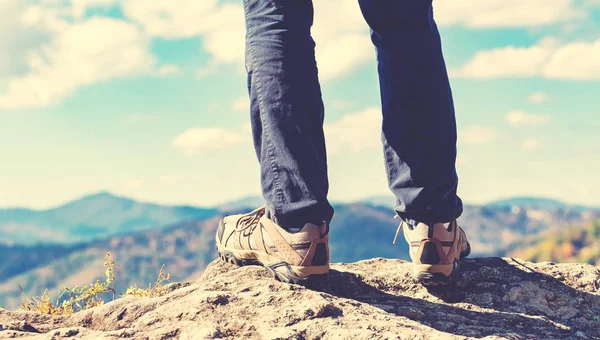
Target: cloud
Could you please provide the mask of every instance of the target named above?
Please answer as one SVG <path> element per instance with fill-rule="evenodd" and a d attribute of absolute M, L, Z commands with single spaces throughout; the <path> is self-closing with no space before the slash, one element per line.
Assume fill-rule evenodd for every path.
<path fill-rule="evenodd" d="M 534 151 L 542 147 L 543 147 L 544 143 L 540 140 L 532 137 L 527 139 L 521 144 L 521 148 L 526 151 Z"/>
<path fill-rule="evenodd" d="M 234 130 L 229 130 L 221 128 L 191 128 L 186 130 L 174 138 L 171 145 L 176 148 L 182 150 L 187 154 L 192 155 L 207 151 L 211 151 L 224 149 L 245 143 L 246 139 L 242 137 L 241 132 Z"/>
<path fill-rule="evenodd" d="M 546 102 L 551 99 L 551 96 L 548 94 L 544 92 L 533 92 L 535 93 L 531 93 L 528 97 L 528 101 L 532 103 L 536 103 L 537 104 Z"/>
<path fill-rule="evenodd" d="M 573 21 L 586 16 L 585 10 L 577 6 L 576 2 L 572 0 L 482 0 L 478 1 L 464 0 L 454 0 L 450 1 L 434 1 L 434 9 L 436 20 L 440 26 L 463 26 L 473 28 L 531 27 L 549 25 Z"/>
<path fill-rule="evenodd" d="M 71 0 L 72 14 L 74 18 L 82 18 L 86 14 L 86 10 L 90 8 L 99 7 L 108 7 L 115 4 L 119 2 L 119 0 Z"/>
<path fill-rule="evenodd" d="M 451 71 L 451 75 L 456 77 L 482 79 L 499 78 L 515 78 L 538 77 L 552 79 L 575 80 L 600 80 L 600 63 L 596 62 L 600 59 L 600 39 L 592 42 L 573 42 L 562 44 L 553 38 L 547 38 L 530 47 L 517 47 L 511 46 L 477 52 L 474 57 L 457 70 Z"/>
<path fill-rule="evenodd" d="M 147 33 L 153 36 L 168 38 L 180 38 L 196 36 L 207 32 L 215 23 L 211 16 L 215 11 L 217 7 L 217 0 L 205 0 L 199 1 L 195 0 L 163 1 L 129 0 L 122 3 L 123 10 L 126 16 L 140 24 Z"/>
<path fill-rule="evenodd" d="M 512 77 L 530 77 L 535 76 L 541 73 L 544 63 L 549 59 L 558 44 L 556 40 L 552 39 L 546 39 L 531 47 L 516 47 L 510 46 L 496 49 L 480 51 L 459 70 L 455 71 L 451 71 L 451 75 L 467 78 L 489 78 Z"/>
<path fill-rule="evenodd" d="M 250 110 L 250 104 L 249 97 L 246 95 L 237 99 L 232 103 L 231 108 L 235 111 L 245 112 L 249 112 Z"/>
<path fill-rule="evenodd" d="M 369 108 L 363 111 L 351 114 L 345 115 L 341 118 L 325 125 L 324 129 L 327 142 L 327 149 L 329 154 L 334 155 L 342 151 L 347 152 L 358 152 L 366 149 L 377 148 L 381 148 L 381 128 L 382 114 L 380 108 Z"/>
<path fill-rule="evenodd" d="M 157 69 L 157 70 L 156 74 L 161 77 L 167 77 L 180 74 L 181 72 L 180 68 L 176 65 L 170 64 L 166 64 L 161 66 Z"/>
<path fill-rule="evenodd" d="M 7 93 L 0 95 L 0 108 L 22 108 L 41 107 L 57 103 L 80 87 L 108 80 L 117 77 L 131 76 L 149 72 L 155 63 L 155 59 L 148 51 L 148 40 L 142 35 L 134 24 L 114 19 L 95 17 L 87 21 L 75 23 L 60 32 L 52 42 L 28 53 L 27 65 L 29 69 L 27 73 L 10 79 Z"/>
<path fill-rule="evenodd" d="M 221 64 L 237 65 L 242 72 L 245 59 L 245 35 L 246 31 L 242 6 L 233 4 L 219 5 L 217 0 L 204 0 L 161 1 L 131 0 L 123 4 L 125 14 L 134 21 L 140 24 L 148 35 L 170 39 L 198 36 L 203 36 L 203 49 L 213 57 L 208 66 L 198 70 L 197 76 L 202 77 Z M 357 3 L 344 0 L 315 1 L 315 19 L 312 31 L 317 44 L 316 53 L 321 79 L 326 80 L 338 78 L 352 71 L 369 61 L 374 63 L 374 49 L 369 39 L 368 28 L 362 17 Z"/>
<path fill-rule="evenodd" d="M 325 81 L 342 77 L 354 71 L 364 65 L 371 62 L 375 68 L 375 51 L 370 39 L 368 27 L 364 20 L 357 2 L 344 0 L 329 0 L 327 1 L 314 1 L 315 17 L 312 35 L 316 42 L 316 55 L 320 78 Z"/>
<path fill-rule="evenodd" d="M 63 24 L 53 13 L 41 13 L 40 7 L 28 6 L 25 1 L 0 1 L 0 31 L 5 33 L 0 35 L 0 74 L 0 78 L 7 78 L 15 76 L 21 76 L 30 70 L 30 66 L 28 62 L 28 54 L 38 46 L 51 40 Z"/>
<path fill-rule="evenodd" d="M 227 5 L 216 9 L 210 16 L 211 21 L 203 35 L 204 39 L 203 48 L 213 56 L 213 62 L 223 64 L 237 64 L 240 70 L 244 70 L 243 66 L 245 59 L 245 35 L 246 31 L 244 18 L 243 7 L 236 5 Z"/>
<path fill-rule="evenodd" d="M 144 0 L 130 0 L 123 3 L 123 10 L 127 17 L 140 24 L 146 33 L 151 36 L 169 39 L 187 38 L 197 36 L 203 36 L 203 48 L 210 53 L 216 62 L 229 64 L 234 63 L 240 64 L 244 62 L 245 25 L 244 21 L 243 6 L 231 4 L 219 6 L 217 0 L 150 1 Z"/>
<path fill-rule="evenodd" d="M 376 107 L 346 115 L 334 121 L 324 125 L 324 131 L 327 142 L 327 150 L 330 155 L 337 155 L 340 151 L 349 152 L 357 152 L 374 148 L 381 148 L 381 109 Z M 188 129 L 173 139 L 172 146 L 182 150 L 188 154 L 194 154 L 214 150 L 222 150 L 239 146 L 249 142 L 247 138 L 251 133 L 251 123 L 246 123 L 238 128 L 233 129 L 215 128 L 196 128 Z"/>
<path fill-rule="evenodd" d="M 339 78 L 350 73 L 368 62 L 372 62 L 375 68 L 375 52 L 368 35 L 362 34 L 344 34 L 336 40 L 324 45 L 316 50 L 320 79 L 325 80 Z"/>
<path fill-rule="evenodd" d="M 512 125 L 518 126 L 529 125 L 536 125 L 545 124 L 550 121 L 550 117 L 546 115 L 532 114 L 516 110 L 518 111 L 513 111 L 509 112 L 506 116 L 506 120 Z"/>
<path fill-rule="evenodd" d="M 459 142 L 466 144 L 483 144 L 491 142 L 496 140 L 498 136 L 497 131 L 491 128 L 479 126 L 475 125 L 477 126 L 472 126 L 463 131 L 461 131 L 458 135 Z"/>

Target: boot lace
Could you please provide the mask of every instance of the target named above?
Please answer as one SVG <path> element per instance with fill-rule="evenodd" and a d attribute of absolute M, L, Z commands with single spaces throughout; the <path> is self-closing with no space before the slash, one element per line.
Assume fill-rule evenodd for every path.
<path fill-rule="evenodd" d="M 395 246 L 398 237 L 403 225 L 403 221 L 402 219 L 398 227 L 394 238 L 393 243 Z M 394 219 L 396 219 L 400 217 L 396 214 L 394 217 Z"/>
<path fill-rule="evenodd" d="M 265 215 L 266 211 L 265 206 L 258 208 L 251 212 L 246 214 L 238 220 L 235 227 L 235 231 L 240 233 L 250 228 L 249 233 L 250 234 L 253 232 L 257 225 L 261 217 Z"/>

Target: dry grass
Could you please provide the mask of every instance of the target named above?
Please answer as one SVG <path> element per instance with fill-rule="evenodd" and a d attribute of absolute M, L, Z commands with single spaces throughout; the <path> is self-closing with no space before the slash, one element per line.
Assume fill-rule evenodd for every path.
<path fill-rule="evenodd" d="M 51 315 L 68 315 L 102 305 L 105 303 L 103 296 L 108 293 L 112 293 L 112 301 L 116 299 L 115 281 L 116 281 L 115 269 L 117 265 L 113 260 L 110 252 L 105 254 L 104 263 L 106 279 L 103 281 L 99 280 L 89 285 L 70 287 L 65 287 L 58 296 L 55 303 L 52 302 L 48 290 L 45 290 L 43 295 L 31 298 L 27 297 L 23 292 L 20 308 L 23 311 L 34 312 Z M 154 297 L 160 295 L 164 288 L 164 284 L 172 279 L 170 274 L 165 274 L 163 265 L 160 270 L 157 280 L 154 285 L 144 289 L 133 286 L 128 287 L 122 296 L 127 297 Z"/>

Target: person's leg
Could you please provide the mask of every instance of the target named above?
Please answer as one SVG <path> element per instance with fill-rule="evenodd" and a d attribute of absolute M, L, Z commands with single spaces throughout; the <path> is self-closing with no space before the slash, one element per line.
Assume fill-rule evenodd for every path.
<path fill-rule="evenodd" d="M 359 0 L 363 14 L 372 31 L 372 40 L 376 48 L 382 101 L 383 119 L 382 137 L 389 187 L 398 199 L 395 210 L 402 219 L 412 225 L 422 222 L 429 224 L 453 221 L 462 214 L 462 203 L 457 194 L 458 179 L 455 168 L 457 135 L 453 100 L 441 47 L 440 37 L 433 17 L 432 0 Z"/>
<path fill-rule="evenodd" d="M 247 31 L 246 42 L 246 66 L 248 73 L 248 86 L 251 103 L 251 122 L 255 148 L 261 167 L 261 179 L 263 195 L 267 202 L 268 212 L 275 222 L 286 229 L 299 228 L 308 222 L 319 224 L 323 221 L 329 222 L 333 214 L 333 209 L 327 200 L 328 185 L 326 153 L 323 129 L 324 111 L 318 79 L 313 40 L 310 31 L 313 21 L 313 8 L 311 0 L 294 1 L 284 0 L 244 0 Z"/>

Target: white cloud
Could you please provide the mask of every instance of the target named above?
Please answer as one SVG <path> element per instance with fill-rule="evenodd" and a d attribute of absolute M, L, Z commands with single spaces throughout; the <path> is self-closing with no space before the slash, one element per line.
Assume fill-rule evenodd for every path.
<path fill-rule="evenodd" d="M 161 66 L 157 69 L 157 75 L 161 77 L 167 77 L 180 74 L 181 72 L 180 68 L 176 65 L 170 64 L 166 64 Z"/>
<path fill-rule="evenodd" d="M 471 28 L 529 27 L 548 25 L 569 22 L 586 16 L 585 11 L 577 6 L 576 2 L 572 0 L 482 0 L 477 1 L 465 0 L 454 0 L 450 1 L 434 1 L 434 10 L 438 24 L 448 26 L 465 26 Z"/>
<path fill-rule="evenodd" d="M 152 36 L 170 39 L 198 36 L 203 36 L 203 46 L 206 51 L 211 54 L 217 63 L 243 63 L 244 59 L 245 24 L 242 6 L 230 4 L 219 6 L 217 0 L 148 1 L 144 0 L 130 0 L 123 3 L 124 13 L 130 18 L 141 25 L 145 31 Z"/>
<path fill-rule="evenodd" d="M 218 64 L 235 64 L 243 72 L 245 27 L 242 6 L 234 4 L 219 5 L 218 0 L 147 1 L 143 0 L 130 0 L 123 3 L 124 12 L 127 16 L 142 26 L 149 35 L 167 38 L 177 38 L 197 36 L 203 36 L 203 48 L 214 57 L 209 68 L 203 68 L 198 71 L 198 78 L 205 75 Z M 339 78 L 370 62 L 374 63 L 374 49 L 370 42 L 367 26 L 356 1 L 336 0 L 314 2 L 315 18 L 312 33 L 317 43 L 316 54 L 322 81 Z M 577 6 L 573 0 L 529 0 L 525 2 L 518 0 L 483 0 L 476 2 L 465 0 L 435 2 L 435 9 L 439 25 L 461 25 L 474 28 L 505 27 L 527 27 L 569 22 L 585 16 L 585 11 Z M 81 0 L 85 1 L 111 1 L 109 0 Z M 537 63 L 535 58 L 530 62 Z M 519 69 L 519 74 L 524 70 Z"/>
<path fill-rule="evenodd" d="M 207 30 L 203 33 L 204 38 L 203 48 L 214 57 L 214 62 L 228 64 L 238 64 L 241 71 L 245 70 L 242 68 L 245 58 L 245 25 L 243 7 L 236 5 L 228 5 L 215 9 L 210 16 L 210 22 L 207 23 Z"/>
<path fill-rule="evenodd" d="M 5 33 L 0 34 L 0 72 L 0 78 L 5 78 L 24 75 L 30 68 L 27 55 L 38 46 L 47 42 L 55 35 L 62 25 L 58 18 L 52 13 L 46 12 L 42 14 L 39 7 L 32 6 L 28 6 L 25 1 L 0 1 L 0 31 Z"/>
<path fill-rule="evenodd" d="M 380 108 L 370 108 L 363 111 L 352 114 L 345 115 L 341 118 L 324 126 L 324 129 L 327 142 L 327 149 L 329 154 L 334 155 L 343 150 L 345 152 L 358 152 L 367 149 L 381 147 L 381 128 L 382 114 Z"/>
<path fill-rule="evenodd" d="M 506 116 L 506 120 L 512 125 L 518 126 L 521 125 L 536 125 L 545 124 L 550 121 L 550 117 L 546 115 L 532 114 L 517 110 L 509 112 Z"/>
<path fill-rule="evenodd" d="M 108 7 L 115 4 L 119 2 L 119 0 L 71 0 L 72 14 L 74 18 L 82 18 L 85 14 L 87 9 L 97 7 Z"/>
<path fill-rule="evenodd" d="M 551 99 L 551 96 L 548 94 L 544 92 L 533 92 L 535 93 L 531 93 L 528 97 L 529 102 L 539 104 L 537 103 L 542 103 L 546 102 Z"/>
<path fill-rule="evenodd" d="M 542 147 L 543 147 L 544 143 L 540 140 L 532 137 L 527 139 L 521 144 L 521 148 L 526 151 L 534 151 Z"/>
<path fill-rule="evenodd" d="M 339 119 L 324 125 L 324 131 L 327 142 L 327 150 L 330 155 L 337 155 L 340 151 L 349 152 L 357 152 L 368 149 L 381 147 L 381 108 L 369 108 L 363 111 L 346 115 Z M 182 150 L 188 154 L 196 154 L 206 151 L 221 150 L 238 146 L 249 143 L 246 137 L 251 133 L 251 126 L 248 122 L 237 128 L 232 129 L 216 128 L 191 128 L 178 135 L 172 142 L 172 146 Z"/>
<path fill-rule="evenodd" d="M 511 46 L 478 52 L 472 59 L 463 65 L 460 69 L 451 71 L 452 76 L 478 79 L 540 77 L 552 79 L 581 80 L 600 80 L 600 63 L 596 61 L 600 59 L 600 39 L 593 42 L 574 42 L 563 44 L 554 39 L 550 38 L 541 40 L 538 44 L 530 47 L 517 47 Z"/>
<path fill-rule="evenodd" d="M 461 143 L 468 144 L 483 144 L 491 142 L 496 140 L 498 136 L 497 131 L 493 129 L 488 127 L 478 126 L 471 126 L 458 134 L 458 138 Z"/>
<path fill-rule="evenodd" d="M 544 77 L 554 79 L 585 80 L 600 80 L 600 38 L 593 42 L 572 42 L 562 46 L 556 50 L 546 64 L 542 73 Z"/>
<path fill-rule="evenodd" d="M 174 147 L 182 150 L 186 153 L 191 155 L 200 153 L 206 151 L 225 149 L 246 142 L 239 131 L 223 129 L 224 128 L 190 128 L 175 137 L 171 144 Z"/>
<path fill-rule="evenodd" d="M 127 16 L 139 23 L 149 35 L 167 38 L 178 38 L 196 36 L 203 36 L 203 48 L 213 57 L 208 66 L 198 70 L 197 76 L 201 77 L 214 71 L 219 64 L 228 64 L 237 65 L 242 72 L 245 59 L 245 26 L 242 6 L 233 4 L 219 5 L 217 0 L 186 0 L 174 2 L 161 1 L 131 0 L 124 3 L 124 11 Z M 321 79 L 326 80 L 342 76 L 354 70 L 369 61 L 374 63 L 374 49 L 369 39 L 368 28 L 362 17 L 357 3 L 344 0 L 315 1 L 315 21 L 312 31 L 317 44 L 316 53 Z"/>
<path fill-rule="evenodd" d="M 516 47 L 510 46 L 496 49 L 480 51 L 458 71 L 451 71 L 452 75 L 468 78 L 488 78 L 511 77 L 530 77 L 535 76 L 541 73 L 543 65 L 550 57 L 558 44 L 555 39 L 545 39 L 536 45 L 529 47 Z"/>
<path fill-rule="evenodd" d="M 231 108 L 235 111 L 245 112 L 249 112 L 250 110 L 250 103 L 248 95 L 246 95 L 237 99 L 232 103 Z"/>
<path fill-rule="evenodd" d="M 146 32 L 153 36 L 169 38 L 192 37 L 206 32 L 208 26 L 209 16 L 213 12 L 217 5 L 217 0 L 206 0 L 198 1 L 194 0 L 164 1 L 130 0 L 124 2 L 122 6 L 124 12 L 128 17 L 142 25 Z"/>
<path fill-rule="evenodd" d="M 154 57 L 148 53 L 148 41 L 139 31 L 135 25 L 119 20 L 95 17 L 87 21 L 75 23 L 65 29 L 49 44 L 29 53 L 27 63 L 29 70 L 26 74 L 10 79 L 7 93 L 0 95 L 0 108 L 42 107 L 56 103 L 73 92 L 77 88 L 113 78 L 141 74 L 151 70 L 155 62 Z"/>
<path fill-rule="evenodd" d="M 341 77 L 352 72 L 367 62 L 372 62 L 375 68 L 375 52 L 367 34 L 343 34 L 336 40 L 324 45 L 320 48 L 317 48 L 317 57 L 320 79 L 327 80 Z"/>
<path fill-rule="evenodd" d="M 370 62 L 375 68 L 375 51 L 369 37 L 368 27 L 364 20 L 357 2 L 344 0 L 329 0 L 327 1 L 314 1 L 315 17 L 312 35 L 316 42 L 316 55 L 320 78 L 324 80 L 339 78 Z"/>

